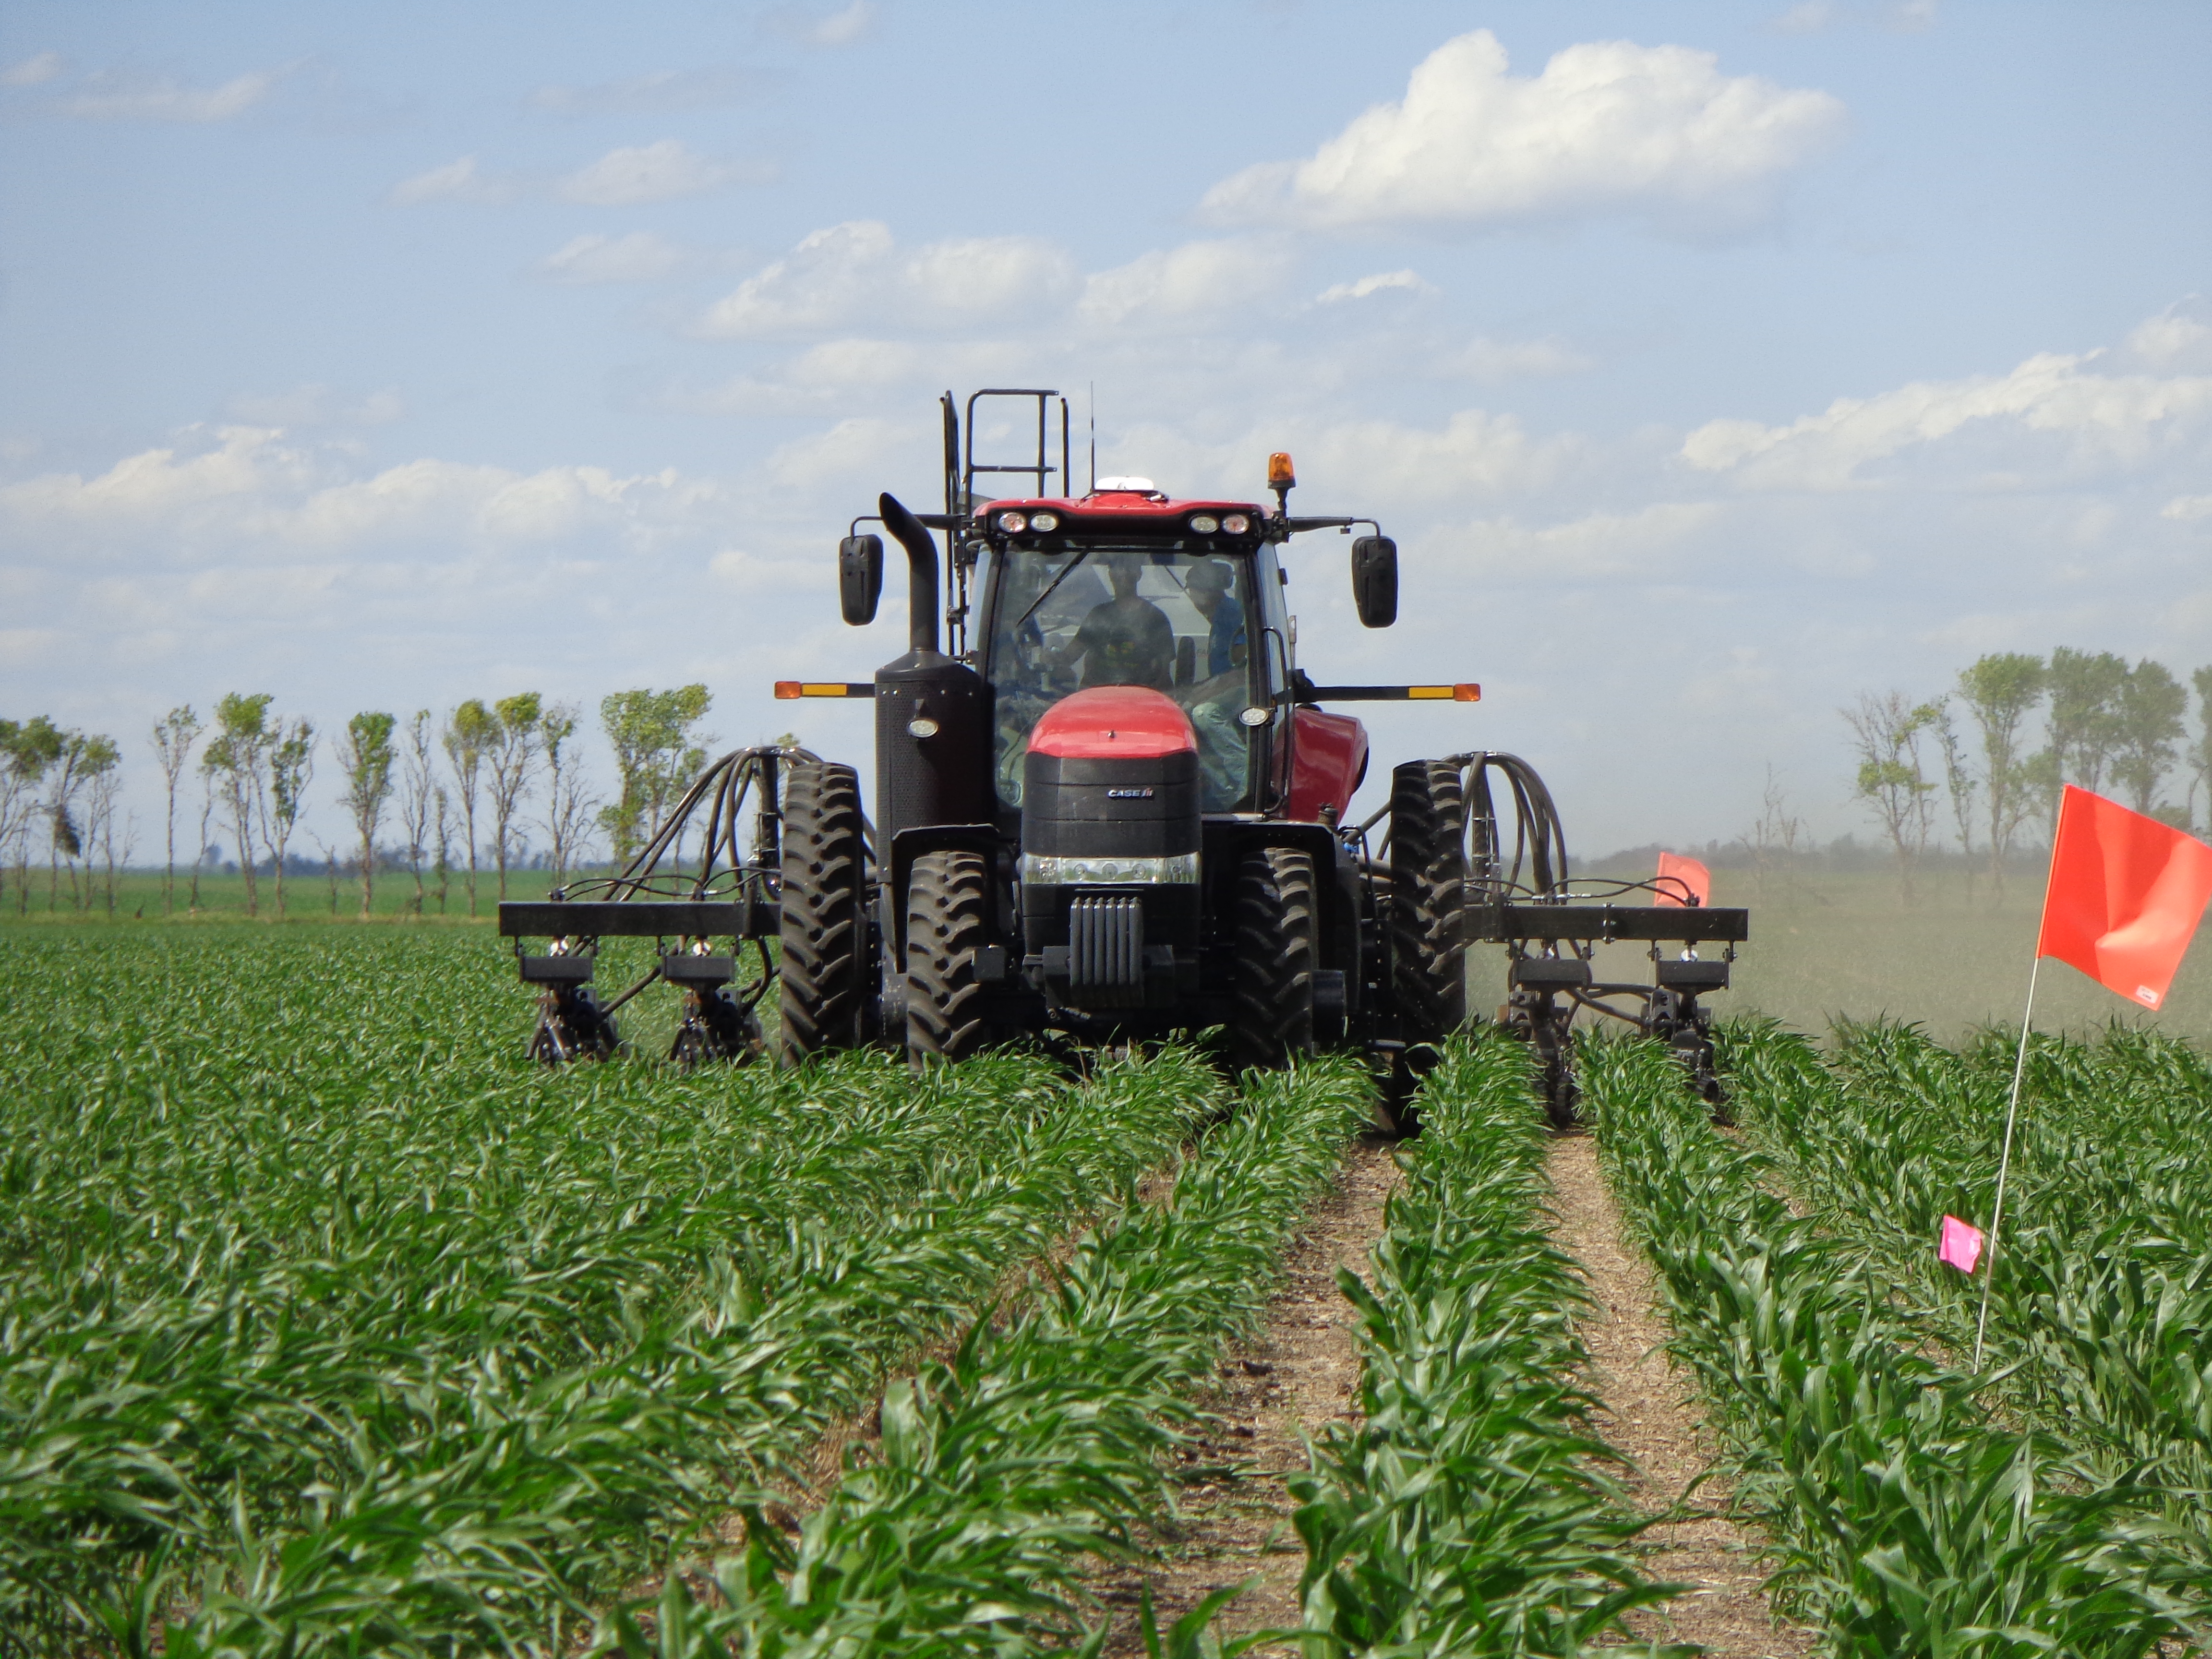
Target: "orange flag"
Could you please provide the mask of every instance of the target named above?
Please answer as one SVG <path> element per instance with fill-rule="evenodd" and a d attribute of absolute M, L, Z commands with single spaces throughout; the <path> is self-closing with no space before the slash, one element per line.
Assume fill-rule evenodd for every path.
<path fill-rule="evenodd" d="M 2160 1006 L 2212 894 L 2212 846 L 2070 784 L 2063 789 L 2037 955 L 2063 961 L 2121 995 L 2154 1010 Z"/>
<path fill-rule="evenodd" d="M 1706 866 L 1699 860 L 1663 851 L 1658 858 L 1654 900 L 1655 906 L 1681 908 L 1692 902 L 1700 908 L 1708 904 L 1711 897 L 1711 875 Z"/>

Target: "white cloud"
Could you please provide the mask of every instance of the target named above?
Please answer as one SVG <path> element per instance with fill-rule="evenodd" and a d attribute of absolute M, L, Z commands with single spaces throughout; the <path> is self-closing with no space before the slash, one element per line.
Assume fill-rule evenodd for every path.
<path fill-rule="evenodd" d="M 2014 434 L 2044 434 L 2063 441 L 2077 458 L 2130 463 L 2148 456 L 2183 419 L 2212 411 L 2212 378 L 2103 374 L 2088 367 L 2101 353 L 2084 356 L 2037 355 L 2004 375 L 1912 383 L 1869 398 L 1838 398 L 1824 411 L 1782 427 L 1731 418 L 1712 421 L 1692 432 L 1681 447 L 1680 457 L 1697 471 L 1731 473 L 1753 488 L 1830 491 L 1865 486 L 1861 469 L 1906 450 L 1940 442 L 1988 423 Z M 2013 458 L 2017 472 L 2000 473 L 1984 481 L 2016 487 L 2035 473 L 2024 457 Z"/>
<path fill-rule="evenodd" d="M 0 87 L 26 87 L 41 84 L 59 76 L 63 65 L 58 53 L 48 50 L 0 70 Z"/>
<path fill-rule="evenodd" d="M 880 221 L 852 221 L 811 233 L 788 254 L 763 269 L 709 308 L 700 323 L 701 332 L 714 337 L 746 338 L 831 331 L 848 325 L 903 323 L 920 327 L 956 326 L 986 320 L 1000 325 L 1071 296 L 1079 281 L 1074 264 L 1063 249 L 1031 237 L 952 239 L 903 249 Z"/>
<path fill-rule="evenodd" d="M 1366 299 L 1376 294 L 1396 291 L 1431 294 L 1438 291 L 1408 268 L 1392 272 L 1372 274 L 1347 282 L 1333 284 L 1316 295 L 1316 303 L 1329 304 Z"/>
<path fill-rule="evenodd" d="M 1796 34 L 1816 33 L 1826 30 L 1836 19 L 1836 7 L 1827 0 L 1799 0 L 1772 21 L 1771 27 L 1778 33 Z"/>
<path fill-rule="evenodd" d="M 2193 295 L 2138 325 L 2127 337 L 2127 349 L 2139 361 L 2154 368 L 2212 368 L 2212 308 L 2199 297 Z"/>
<path fill-rule="evenodd" d="M 623 206 L 653 203 L 703 193 L 738 183 L 760 182 L 766 174 L 758 165 L 716 160 L 691 152 L 680 140 L 671 138 L 641 146 L 618 148 L 559 181 L 556 192 L 566 200 L 594 206 Z"/>
<path fill-rule="evenodd" d="M 652 113 L 677 109 L 718 106 L 737 102 L 761 84 L 762 76 L 731 67 L 648 74 L 582 86 L 547 86 L 533 91 L 525 101 L 530 107 L 549 114 L 578 117 L 625 113 Z"/>
<path fill-rule="evenodd" d="M 1677 46 L 1644 47 L 1624 40 L 1577 45 L 1559 52 L 1535 78 L 1511 76 L 1504 48 L 1487 29 L 1449 40 L 1413 70 L 1403 101 L 1371 106 L 1305 161 L 1261 164 L 1223 181 L 1206 194 L 1201 210 L 1219 221 L 1339 229 L 1388 226 L 1474 226 L 1627 212 L 1695 229 L 1743 223 L 1768 210 L 1780 179 L 1832 143 L 1843 124 L 1844 106 L 1826 92 L 1785 89 L 1762 77 L 1721 76 L 1713 54 Z"/>
<path fill-rule="evenodd" d="M 403 463 L 364 478 L 348 477 L 341 453 L 292 443 L 275 428 L 234 427 L 217 430 L 214 446 L 192 453 L 166 447 L 123 459 L 101 475 L 46 474 L 0 488 L 0 524 L 50 554 L 70 544 L 100 550 L 152 530 L 169 558 L 191 562 L 211 550 L 228 559 L 252 558 L 253 549 L 295 553 L 349 547 L 394 537 L 462 545 L 538 543 L 618 528 L 624 521 L 678 514 L 713 493 L 710 487 L 682 480 L 673 470 L 627 478 L 594 466 L 556 466 L 525 475 L 503 468 L 428 459 Z"/>
<path fill-rule="evenodd" d="M 1351 497 L 1392 513 L 1528 494 L 1547 487 L 1559 477 L 1580 446 L 1573 438 L 1531 439 L 1516 416 L 1464 409 L 1433 428 L 1385 420 L 1335 420 L 1279 416 L 1222 443 L 1198 443 L 1182 427 L 1143 424 L 1123 432 L 1101 463 L 1101 472 L 1133 471 L 1158 479 L 1171 494 L 1193 496 L 1217 491 L 1227 498 L 1249 497 L 1259 488 L 1267 454 L 1286 448 L 1297 457 L 1298 474 L 1316 501 L 1341 502 Z"/>
<path fill-rule="evenodd" d="M 88 76 L 79 91 L 61 102 L 63 112 L 83 118 L 162 121 L 193 124 L 217 123 L 235 118 L 261 101 L 287 71 L 280 70 L 248 72 L 214 88 L 194 88 L 168 77 L 139 78 L 105 73 Z"/>
<path fill-rule="evenodd" d="M 593 234 L 577 236 L 540 262 L 539 273 L 555 281 L 578 285 L 588 285 L 654 281 L 668 275 L 684 263 L 684 251 L 652 232 L 635 232 L 617 238 Z"/>
<path fill-rule="evenodd" d="M 1289 264 L 1286 251 L 1274 243 L 1235 239 L 1194 241 L 1170 249 L 1151 251 L 1124 265 L 1088 276 L 1078 308 L 1082 319 L 1096 326 L 1117 327 L 1144 319 L 1186 319 L 1218 312 L 1261 299 L 1279 284 Z"/>
<path fill-rule="evenodd" d="M 402 181 L 390 191 L 388 200 L 394 205 L 410 206 L 439 201 L 493 203 L 512 200 L 517 189 L 512 179 L 480 173 L 477 156 L 471 155 L 432 168 Z"/>
<path fill-rule="evenodd" d="M 1478 337 L 1456 348 L 1434 353 L 1426 359 L 1429 372 L 1437 377 L 1491 383 L 1517 379 L 1545 378 L 1581 372 L 1594 367 L 1592 359 L 1554 340 L 1503 341 Z"/>
<path fill-rule="evenodd" d="M 1467 568 L 1486 575 L 1533 582 L 1614 580 L 1650 580 L 1667 568 L 1666 561 L 1695 539 L 1707 537 L 1723 510 L 1708 503 L 1657 502 L 1632 511 L 1590 514 L 1565 522 L 1532 526 L 1511 517 L 1475 521 L 1457 541 L 1463 550 L 1458 556 Z"/>
<path fill-rule="evenodd" d="M 331 425 L 384 425 L 404 416 L 405 402 L 395 390 L 385 389 L 356 398 L 320 383 L 307 383 L 278 392 L 240 392 L 228 400 L 227 413 L 253 426 L 292 428 Z"/>
<path fill-rule="evenodd" d="M 2167 502 L 2161 513 L 2161 517 L 2182 522 L 2189 522 L 2212 518 L 2212 495 L 2179 495 Z"/>
<path fill-rule="evenodd" d="M 1808 36 L 1840 25 L 1870 26 L 1901 33 L 1923 33 L 1934 26 L 1940 9 L 1937 0 L 1893 0 L 1893 3 L 1838 5 L 1830 0 L 1800 0 L 1766 25 L 1774 33 Z"/>
<path fill-rule="evenodd" d="M 720 415 L 793 414 L 861 402 L 880 405 L 886 396 L 922 387 L 1001 384 L 1024 380 L 1036 371 L 1036 352 L 1017 342 L 914 342 L 848 337 L 819 343 L 786 362 L 741 374 L 717 386 L 671 390 L 661 399 L 665 405 L 684 413 Z"/>
<path fill-rule="evenodd" d="M 824 49 L 842 48 L 856 43 L 871 33 L 878 15 L 874 0 L 852 0 L 847 6 L 823 15 L 796 6 L 781 6 L 766 14 L 763 21 L 773 31 L 801 44 Z"/>

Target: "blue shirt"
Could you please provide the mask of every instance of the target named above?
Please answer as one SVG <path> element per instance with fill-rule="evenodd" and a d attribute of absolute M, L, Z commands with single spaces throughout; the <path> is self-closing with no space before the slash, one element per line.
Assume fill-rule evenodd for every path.
<path fill-rule="evenodd" d="M 1233 654 L 1235 647 L 1246 644 L 1245 621 L 1243 605 L 1232 597 L 1226 597 L 1210 621 L 1208 671 L 1209 678 L 1231 672 L 1237 665 Z"/>

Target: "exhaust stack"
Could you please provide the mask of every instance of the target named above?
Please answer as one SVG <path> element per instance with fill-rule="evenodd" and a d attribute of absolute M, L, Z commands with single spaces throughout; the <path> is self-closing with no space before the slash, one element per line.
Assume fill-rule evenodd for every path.
<path fill-rule="evenodd" d="M 879 496 L 879 514 L 886 527 L 906 550 L 909 563 L 909 648 L 915 653 L 936 653 L 939 647 L 939 565 L 938 550 L 927 528 L 895 497 L 885 492 Z"/>

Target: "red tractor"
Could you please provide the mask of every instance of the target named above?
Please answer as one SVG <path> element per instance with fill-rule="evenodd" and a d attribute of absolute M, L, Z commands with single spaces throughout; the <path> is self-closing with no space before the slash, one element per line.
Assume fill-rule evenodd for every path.
<path fill-rule="evenodd" d="M 880 1042 L 925 1063 L 1038 1032 L 1103 1042 L 1223 1028 L 1233 1064 L 1276 1066 L 1322 1047 L 1363 1049 L 1400 1097 L 1431 1045 L 1467 1018 L 1463 952 L 1470 938 L 1504 940 L 1514 959 L 1505 1018 L 1537 1044 L 1557 1114 L 1571 1109 L 1565 1029 L 1578 1006 L 1602 1009 L 1670 1038 L 1709 1082 L 1710 1048 L 1698 995 L 1727 983 L 1727 961 L 1695 961 L 1698 941 L 1743 938 L 1741 911 L 1569 904 L 1565 848 L 1548 794 L 1533 770 L 1510 755 L 1464 754 L 1395 767 L 1387 805 L 1361 823 L 1346 819 L 1370 762 L 1363 725 L 1322 705 L 1380 699 L 1474 702 L 1475 684 L 1317 686 L 1299 666 L 1281 551 L 1300 534 L 1352 532 L 1351 586 L 1363 625 L 1389 627 L 1398 611 L 1397 547 L 1371 519 L 1290 515 L 1291 457 L 1269 458 L 1273 502 L 1173 499 L 1141 477 L 1103 477 L 1082 495 L 1046 493 L 1069 472 L 1068 405 L 1055 392 L 992 389 L 944 404 L 945 512 L 917 515 L 887 493 L 839 545 L 843 618 L 866 625 L 878 608 L 886 531 L 908 562 L 909 650 L 865 683 L 781 682 L 779 697 L 869 697 L 877 711 L 872 823 L 854 769 L 793 747 L 741 749 L 708 769 L 623 874 L 501 910 L 503 933 L 556 941 L 520 965 L 543 997 L 534 1050 L 550 1060 L 612 1051 L 614 1007 L 657 977 L 684 992 L 676 1058 L 744 1057 L 765 1047 L 756 1005 L 775 987 L 782 1059 Z M 660 937 L 659 966 L 609 1004 L 588 989 L 597 940 L 616 933 Z M 975 459 L 975 409 L 984 399 L 1012 400 L 1036 418 L 1034 459 L 991 465 Z M 1608 939 L 1647 939 L 1660 969 L 1656 986 L 1595 983 L 1590 947 Z M 979 477 L 1029 475 L 1034 494 L 981 495 Z M 1491 779 L 1510 793 L 1515 848 L 1506 854 Z M 740 954 L 750 941 L 761 969 L 741 992 Z M 1658 938 L 1682 941 L 1686 961 L 1659 961 Z"/>

